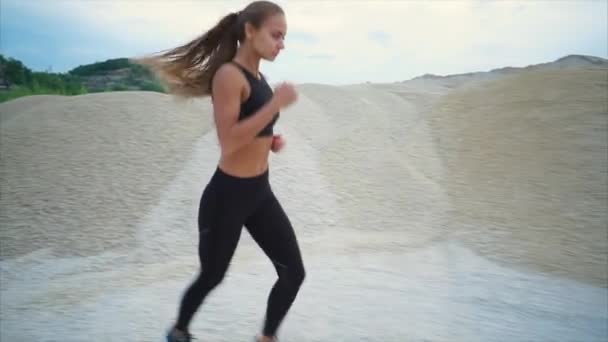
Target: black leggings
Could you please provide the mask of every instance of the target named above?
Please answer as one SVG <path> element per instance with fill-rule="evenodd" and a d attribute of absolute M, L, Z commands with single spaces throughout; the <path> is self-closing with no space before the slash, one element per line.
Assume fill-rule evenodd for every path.
<path fill-rule="evenodd" d="M 298 243 L 291 224 L 283 209 L 277 200 L 269 184 L 269 171 L 255 177 L 238 177 L 227 174 L 218 167 L 204 190 L 200 201 L 198 222 L 199 234 L 199 256 L 201 264 L 200 276 L 189 287 L 182 298 L 176 328 L 186 332 L 191 319 L 205 298 L 223 279 L 235 251 L 243 226 L 247 228 L 253 238 L 271 260 L 279 277 L 271 290 L 268 298 L 263 333 L 267 336 L 275 336 L 278 328 L 294 300 L 305 276 L 305 272 Z"/>

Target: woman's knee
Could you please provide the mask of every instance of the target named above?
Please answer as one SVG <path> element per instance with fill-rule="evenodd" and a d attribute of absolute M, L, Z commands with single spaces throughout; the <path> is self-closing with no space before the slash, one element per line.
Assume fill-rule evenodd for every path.
<path fill-rule="evenodd" d="M 304 267 L 301 263 L 293 265 L 283 267 L 279 273 L 279 278 L 289 286 L 295 290 L 299 289 L 303 282 L 306 276 L 306 272 Z"/>
<path fill-rule="evenodd" d="M 225 276 L 225 272 L 213 271 L 202 271 L 197 281 L 200 287 L 208 289 L 212 289 L 219 285 L 223 280 Z"/>
<path fill-rule="evenodd" d="M 295 267 L 292 273 L 293 280 L 295 284 L 299 287 L 303 283 L 306 276 L 306 272 L 305 268 L 303 264 L 300 264 L 296 267 Z"/>

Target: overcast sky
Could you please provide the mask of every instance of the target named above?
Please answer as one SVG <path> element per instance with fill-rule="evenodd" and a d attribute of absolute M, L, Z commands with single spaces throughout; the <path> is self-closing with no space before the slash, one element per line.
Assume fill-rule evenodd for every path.
<path fill-rule="evenodd" d="M 427 73 L 440 75 L 485 70 L 507 66 L 523 66 L 551 61 L 569 54 L 582 54 L 608 58 L 608 6 L 606 0 L 505 1 L 501 0 L 473 1 L 458 0 L 444 1 L 418 1 L 412 0 L 390 1 L 334 1 L 286 0 L 277 2 L 285 9 L 288 26 L 286 48 L 274 63 L 262 63 L 262 69 L 271 81 L 288 80 L 299 83 L 306 82 L 336 84 L 401 81 Z M 212 26 L 225 14 L 243 8 L 249 1 L 169 0 L 0 0 L 0 49 L 2 54 L 19 59 L 32 69 L 65 72 L 79 65 L 113 58 L 134 56 L 166 49 L 188 41 Z"/>

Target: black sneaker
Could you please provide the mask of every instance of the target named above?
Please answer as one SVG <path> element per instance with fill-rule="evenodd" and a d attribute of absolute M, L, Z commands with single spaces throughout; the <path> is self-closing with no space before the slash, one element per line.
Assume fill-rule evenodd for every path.
<path fill-rule="evenodd" d="M 177 334 L 174 329 L 172 329 L 168 332 L 167 337 L 167 342 L 192 342 L 194 341 L 194 337 L 189 333 L 183 333 Z"/>

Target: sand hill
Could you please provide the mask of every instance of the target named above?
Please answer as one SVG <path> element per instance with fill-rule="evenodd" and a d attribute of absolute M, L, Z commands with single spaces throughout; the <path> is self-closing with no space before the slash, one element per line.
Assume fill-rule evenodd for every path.
<path fill-rule="evenodd" d="M 516 290 L 503 284 L 540 284 L 531 302 L 548 303 L 567 290 L 574 299 L 556 309 L 556 315 L 584 317 L 568 326 L 557 320 L 545 324 L 561 329 L 557 336 L 585 336 L 592 338 L 604 336 L 608 256 L 608 61 L 588 56 L 570 56 L 548 64 L 450 76 L 424 76 L 400 83 L 339 86 L 299 84 L 300 102 L 284 112 L 277 129 L 289 139 L 285 153 L 272 156 L 271 179 L 297 229 L 310 270 L 310 291 L 302 300 L 310 306 L 328 290 L 341 308 L 348 304 L 347 295 L 364 301 L 366 310 L 353 310 L 333 327 L 318 326 L 311 314 L 294 313 L 297 324 L 308 324 L 320 340 L 340 337 L 346 329 L 354 336 L 381 336 L 387 341 L 404 335 L 396 320 L 387 330 L 362 316 L 386 315 L 386 307 L 370 303 L 392 303 L 391 317 L 438 321 L 443 330 L 424 325 L 410 337 L 449 341 L 455 334 L 464 341 L 479 333 L 477 322 L 497 320 L 490 333 L 506 319 L 490 309 L 456 323 L 438 311 L 420 312 L 436 306 L 461 311 L 465 304 L 442 290 L 440 296 L 426 292 L 452 281 L 453 294 L 474 296 L 477 304 L 499 298 L 517 307 L 499 293 Z M 24 330 L 18 318 L 26 306 L 43 330 L 30 335 L 40 337 L 80 314 L 76 307 L 88 308 L 86 327 L 124 300 L 150 306 L 134 292 L 126 300 L 113 292 L 108 284 L 133 288 L 151 298 L 164 300 L 162 315 L 172 318 L 176 295 L 196 267 L 195 211 L 202 188 L 216 165 L 218 152 L 208 99 L 179 104 L 167 95 L 149 92 L 113 92 L 70 97 L 38 96 L 18 99 L 0 105 L 0 252 L 2 271 L 4 338 Z M 236 259 L 234 277 L 263 292 L 258 298 L 238 287 L 221 290 L 247 304 L 232 314 L 244 315 L 239 327 L 247 326 L 265 298 L 267 283 L 252 280 L 257 271 L 269 267 L 247 237 Z M 48 323 L 40 312 L 64 311 L 65 320 Z M 156 283 L 164 287 L 169 277 L 179 278 L 170 292 L 143 287 Z M 562 279 L 584 285 L 581 296 L 570 286 L 544 279 Z M 530 327 L 520 332 L 530 339 L 548 337 Z M 228 299 L 215 299 L 210 307 L 230 310 Z M 134 321 L 158 328 L 159 322 L 143 315 Z M 374 302 L 368 302 L 355 289 L 372 290 Z M 317 313 L 331 317 L 343 316 L 330 307 Z M 516 337 L 519 332 L 500 330 L 498 335 Z M 305 336 L 296 326 L 286 329 L 296 336 Z M 478 273 L 496 275 L 496 283 L 488 277 L 476 278 Z M 511 269 L 532 276 L 508 275 Z M 491 286 L 492 296 L 480 295 Z M 374 279 L 385 279 L 377 286 Z"/>
<path fill-rule="evenodd" d="M 193 147 L 193 142 L 211 126 L 207 107 L 175 106 L 170 96 L 150 92 L 130 93 L 117 92 L 108 95 L 101 93 L 74 97 L 38 96 L 19 99 L 0 105 L 2 157 L 0 167 L 2 173 L 1 258 L 17 256 L 47 247 L 56 255 L 91 255 L 115 246 L 129 247 L 133 245 L 134 226 L 145 210 L 157 200 L 158 194 L 175 175 Z"/>

